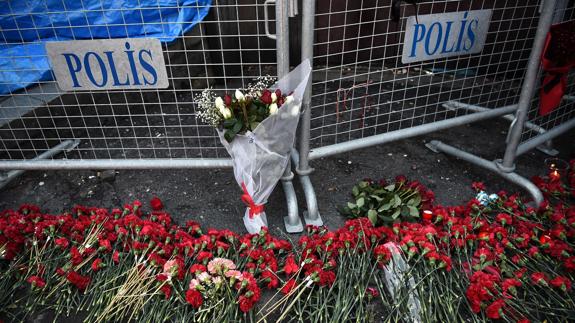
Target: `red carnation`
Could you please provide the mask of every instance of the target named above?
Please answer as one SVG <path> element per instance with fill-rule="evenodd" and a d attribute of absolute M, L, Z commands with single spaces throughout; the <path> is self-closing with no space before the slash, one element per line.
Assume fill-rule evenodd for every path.
<path fill-rule="evenodd" d="M 380 266 L 383 266 L 388 263 L 391 258 L 391 253 L 388 248 L 384 245 L 378 245 L 374 250 L 374 255 L 375 255 Z"/>
<path fill-rule="evenodd" d="M 161 200 L 157 197 L 153 197 L 150 201 L 150 205 L 153 210 L 155 211 L 159 211 L 159 210 L 163 209 L 164 206 Z"/>
<path fill-rule="evenodd" d="M 203 303 L 203 298 L 200 292 L 194 289 L 190 289 L 186 291 L 186 301 L 190 304 L 196 309 L 198 309 Z"/>
<path fill-rule="evenodd" d="M 509 297 L 508 291 L 515 295 L 516 293 L 516 287 L 521 287 L 522 283 L 516 279 L 510 278 L 506 279 L 502 282 L 502 287 L 504 296 Z"/>
<path fill-rule="evenodd" d="M 496 217 L 496 221 L 500 222 L 503 225 L 507 225 L 512 223 L 512 219 L 510 215 L 505 213 L 499 213 Z"/>
<path fill-rule="evenodd" d="M 570 290 L 571 290 L 571 282 L 569 278 L 562 276 L 557 276 L 557 277 L 550 281 L 550 285 L 556 288 L 558 288 L 566 292 Z"/>
<path fill-rule="evenodd" d="M 64 249 L 68 248 L 69 244 L 69 241 L 65 238 L 61 237 L 63 238 L 59 238 L 55 239 L 55 244 L 59 247 L 63 249 Z"/>
<path fill-rule="evenodd" d="M 83 258 L 82 256 L 77 248 L 78 247 L 73 246 L 70 250 L 71 261 L 74 266 L 78 265 L 83 262 Z"/>
<path fill-rule="evenodd" d="M 505 301 L 503 299 L 499 299 L 490 304 L 486 309 L 486 313 L 488 318 L 493 319 L 499 319 L 503 313 L 501 308 L 505 305 Z"/>
<path fill-rule="evenodd" d="M 254 303 L 254 302 L 252 299 L 242 295 L 243 296 L 240 296 L 238 301 L 240 309 L 242 312 L 246 313 L 253 307 Z"/>
<path fill-rule="evenodd" d="M 172 289 L 170 285 L 165 284 L 161 286 L 160 289 L 164 294 L 165 295 L 165 299 L 169 299 L 171 295 Z"/>
<path fill-rule="evenodd" d="M 288 294 L 295 288 L 296 282 L 294 279 L 289 279 L 281 289 L 281 292 L 284 294 Z"/>
<path fill-rule="evenodd" d="M 285 265 L 284 267 L 284 271 L 286 275 L 290 275 L 298 271 L 299 268 L 294 259 L 294 258 L 293 254 L 290 254 L 286 259 Z"/>
<path fill-rule="evenodd" d="M 96 258 L 93 262 L 91 266 L 92 270 L 95 272 L 99 270 L 103 267 L 104 267 L 104 264 L 102 263 L 102 259 L 98 258 Z"/>
<path fill-rule="evenodd" d="M 70 271 L 66 276 L 66 279 L 74 285 L 81 291 L 85 291 L 91 280 L 89 276 L 83 276 L 78 273 L 74 271 Z"/>
<path fill-rule="evenodd" d="M 547 285 L 547 281 L 548 279 L 544 273 L 540 272 L 536 272 L 531 275 L 531 278 L 534 284 L 540 284 Z"/>
<path fill-rule="evenodd" d="M 113 261 L 117 264 L 119 263 L 119 251 L 117 250 L 115 250 L 113 254 L 113 258 L 112 256 Z"/>
<path fill-rule="evenodd" d="M 44 280 L 38 276 L 32 276 L 27 279 L 27 280 L 33 287 L 41 289 L 45 287 L 46 284 Z"/>
<path fill-rule="evenodd" d="M 483 182 L 473 182 L 472 184 L 472 188 L 477 191 L 484 191 L 486 190 L 485 186 Z"/>
<path fill-rule="evenodd" d="M 190 267 L 189 272 L 194 274 L 199 272 L 203 272 L 207 271 L 207 267 L 201 264 L 194 264 Z"/>
<path fill-rule="evenodd" d="M 319 274 L 319 285 L 322 286 L 331 286 L 335 280 L 336 278 L 336 276 L 334 272 L 332 271 L 320 271 Z"/>

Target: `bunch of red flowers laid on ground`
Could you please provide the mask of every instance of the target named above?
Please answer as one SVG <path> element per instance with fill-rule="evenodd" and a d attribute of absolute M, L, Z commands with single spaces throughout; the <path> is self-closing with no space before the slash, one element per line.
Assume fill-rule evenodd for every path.
<path fill-rule="evenodd" d="M 154 211 L 144 216 L 139 202 L 109 211 L 99 208 L 75 207 L 72 212 L 58 215 L 42 214 L 36 206 L 24 205 L 18 210 L 10 210 L 0 213 L 0 244 L 2 253 L 0 286 L 4 291 L 0 297 L 0 313 L 10 320 L 21 320 L 40 310 L 51 309 L 58 315 L 70 315 L 80 311 L 85 312 L 87 321 L 117 321 L 128 318 L 153 322 L 168 320 L 189 321 L 230 321 L 246 315 L 250 317 L 252 308 L 260 298 L 262 285 L 277 285 L 276 273 L 281 272 L 277 261 L 291 250 L 291 243 L 274 238 L 264 231 L 259 234 L 241 236 L 228 230 L 208 230 L 205 234 L 196 222 L 190 221 L 183 227 L 173 225 L 171 217 L 161 210 L 161 201 L 153 200 Z"/>
<path fill-rule="evenodd" d="M 575 316 L 575 301 L 572 286 L 575 270 L 575 206 L 566 199 L 547 202 L 537 208 L 528 207 L 518 196 L 501 192 L 487 204 L 474 199 L 464 205 L 449 207 L 433 205 L 427 215 L 416 221 L 397 221 L 388 226 L 375 227 L 367 217 L 347 221 L 343 227 L 335 231 L 310 226 L 296 245 L 273 237 L 264 230 L 259 234 L 242 236 L 227 230 L 209 230 L 204 233 L 198 224 L 192 221 L 181 227 L 172 224 L 170 216 L 161 210 L 162 202 L 154 199 L 150 214 L 143 214 L 140 202 L 110 212 L 105 209 L 77 207 L 71 212 L 59 215 L 42 214 L 37 207 L 29 206 L 0 213 L 0 250 L 2 254 L 0 286 L 5 291 L 0 297 L 1 315 L 11 320 L 21 320 L 48 308 L 58 315 L 71 315 L 82 311 L 86 321 L 210 321 L 264 320 L 272 317 L 278 321 L 400 321 L 446 322 L 451 321 L 482 322 L 488 319 L 517 322 L 566 321 Z M 264 303 L 261 296 L 267 289 L 272 295 Z M 486 191 L 481 183 L 474 183 L 475 190 Z"/>

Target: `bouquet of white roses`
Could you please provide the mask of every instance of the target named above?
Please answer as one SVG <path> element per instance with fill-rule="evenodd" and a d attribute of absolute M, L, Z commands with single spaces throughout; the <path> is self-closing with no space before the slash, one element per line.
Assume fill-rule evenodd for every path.
<path fill-rule="evenodd" d="M 287 75 L 267 89 L 270 78 L 264 78 L 243 91 L 236 90 L 234 96 L 226 95 L 222 98 L 217 96 L 210 90 L 204 91 L 197 99 L 199 103 L 198 115 L 202 120 L 215 126 L 221 141 L 233 160 L 235 178 L 243 191 L 242 200 L 248 205 L 244 217 L 244 223 L 249 233 L 258 233 L 263 226 L 268 226 L 264 210 L 264 205 L 288 164 L 290 151 L 293 146 L 299 118 L 302 99 L 311 70 L 310 61 L 306 60 Z"/>

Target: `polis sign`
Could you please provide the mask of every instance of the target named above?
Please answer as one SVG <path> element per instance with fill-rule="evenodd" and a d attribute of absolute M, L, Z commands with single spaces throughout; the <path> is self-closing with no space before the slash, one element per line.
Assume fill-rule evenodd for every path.
<path fill-rule="evenodd" d="M 414 16 L 408 17 L 407 22 L 402 57 L 402 63 L 410 63 L 429 60 L 446 57 L 464 55 L 478 53 L 482 51 L 489 28 L 490 19 L 492 14 L 492 10 L 477 10 L 473 11 L 457 12 L 437 14 L 424 15 L 416 17 Z"/>
<path fill-rule="evenodd" d="M 86 40 L 59 42 L 46 42 L 46 49 L 54 74 L 60 88 L 65 91 L 128 89 L 168 88 L 169 84 L 160 40 L 152 38 L 130 38 L 126 39 L 114 39 Z"/>

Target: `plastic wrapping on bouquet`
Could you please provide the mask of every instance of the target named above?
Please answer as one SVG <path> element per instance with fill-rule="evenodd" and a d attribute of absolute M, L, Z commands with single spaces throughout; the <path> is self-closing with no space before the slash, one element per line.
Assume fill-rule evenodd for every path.
<path fill-rule="evenodd" d="M 403 286 L 408 286 L 409 290 L 408 302 L 408 306 L 410 314 L 410 318 L 404 318 L 406 322 L 413 322 L 418 323 L 423 322 L 420 315 L 421 309 L 421 304 L 415 288 L 416 285 L 413 276 L 406 276 L 410 269 L 400 250 L 395 242 L 388 242 L 383 245 L 390 251 L 392 256 L 391 261 L 383 270 L 386 282 L 386 286 L 392 298 L 396 296 L 396 295 Z M 406 285 L 405 279 L 408 280 Z"/>
<path fill-rule="evenodd" d="M 278 88 L 284 93 L 292 93 L 294 100 L 281 106 L 276 114 L 271 115 L 264 120 L 251 132 L 236 135 L 230 143 L 224 137 L 224 132 L 218 129 L 218 134 L 221 142 L 230 155 L 233 162 L 234 176 L 243 191 L 242 198 L 247 207 L 243 219 L 245 227 L 249 233 L 258 233 L 262 227 L 267 226 L 267 219 L 264 206 L 288 164 L 290 151 L 293 146 L 298 125 L 302 100 L 311 70 L 310 60 L 306 60 L 271 87 L 272 90 Z"/>

